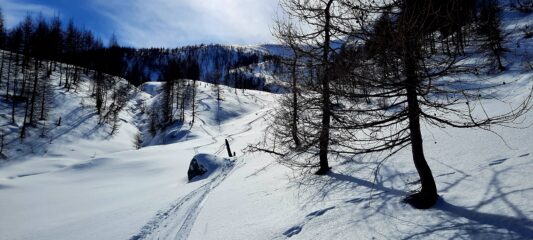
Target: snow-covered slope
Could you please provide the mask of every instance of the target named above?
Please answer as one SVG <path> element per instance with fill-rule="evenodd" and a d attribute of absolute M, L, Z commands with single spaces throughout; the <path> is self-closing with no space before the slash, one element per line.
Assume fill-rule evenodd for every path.
<path fill-rule="evenodd" d="M 243 92 L 225 88 L 224 100 L 219 103 L 215 99 L 212 86 L 205 84 L 198 88 L 199 120 L 178 144 L 153 146 L 135 150 L 133 144 L 135 131 L 131 129 L 140 107 L 138 100 L 151 98 L 148 94 L 142 94 L 130 102 L 129 110 L 122 115 L 124 123 L 120 125 L 119 133 L 108 140 L 97 138 L 74 140 L 81 137 L 76 133 L 69 133 L 59 137 L 42 153 L 20 157 L 15 163 L 8 164 L 0 170 L 0 212 L 4 213 L 0 221 L 0 231 L 3 239 L 123 239 L 152 236 L 156 234 L 178 234 L 185 237 L 192 228 L 194 220 L 209 192 L 223 180 L 221 174 L 228 174 L 243 162 L 237 157 L 235 165 L 225 167 L 217 175 L 201 181 L 189 183 L 186 175 L 190 160 L 197 153 L 222 154 L 224 139 L 229 139 L 238 156 L 250 140 L 259 136 L 262 128 L 254 128 L 270 109 L 272 96 L 262 92 L 248 91 Z M 168 230 L 159 230 L 162 214 L 167 210 L 174 214 L 175 225 Z M 65 121 L 63 126 L 83 129 L 93 124 L 83 123 L 78 126 Z M 168 133 L 178 129 L 167 128 Z M 176 126 L 185 129 L 190 126 Z M 171 221 L 165 218 L 164 222 Z"/>
<path fill-rule="evenodd" d="M 40 119 L 33 124 L 29 124 L 25 139 L 21 140 L 19 135 L 24 117 L 24 102 L 17 103 L 15 110 L 15 123 L 11 123 L 11 100 L 6 101 L 4 97 L 0 100 L 0 126 L 5 139 L 4 153 L 5 158 L 0 160 L 0 165 L 11 164 L 15 162 L 22 162 L 26 159 L 33 158 L 42 158 L 58 156 L 67 156 L 71 158 L 87 157 L 99 154 L 130 149 L 132 145 L 131 141 L 127 142 L 123 141 L 124 138 L 132 138 L 137 129 L 135 125 L 127 119 L 131 118 L 131 111 L 121 111 L 118 116 L 118 124 L 122 129 L 114 136 L 110 136 L 111 125 L 101 122 L 96 110 L 94 97 L 92 93 L 93 86 L 89 76 L 82 75 L 79 85 L 69 91 L 59 84 L 61 75 L 64 81 L 65 76 L 57 70 L 52 73 L 47 94 L 45 119 Z M 144 94 L 137 94 L 135 88 L 123 79 L 114 78 L 115 88 L 124 87 L 128 89 L 127 94 L 131 97 L 129 105 L 142 99 Z M 110 100 L 105 103 L 109 111 Z M 64 164 L 57 162 L 58 167 Z M 113 91 L 108 92 L 110 97 Z M 44 171 L 35 169 L 35 172 Z"/>
<path fill-rule="evenodd" d="M 122 146 L 131 144 L 132 136 L 127 134 L 115 136 L 113 142 L 92 141 L 68 142 L 51 146 L 48 154 L 30 157 L 21 163 L 4 166 L 0 171 L 0 231 L 3 239 L 283 239 L 359 239 L 442 238 L 523 239 L 533 236 L 532 205 L 530 200 L 533 196 L 533 180 L 530 174 L 533 164 L 532 129 L 495 129 L 506 141 L 494 134 L 485 131 L 425 128 L 427 156 L 433 169 L 442 198 L 435 208 L 427 211 L 415 210 L 400 202 L 417 176 L 410 160 L 409 151 L 404 151 L 385 163 L 376 179 L 371 175 L 374 165 L 362 164 L 381 157 L 377 155 L 363 157 L 355 163 L 338 159 L 330 175 L 323 177 L 308 175 L 302 176 L 279 164 L 269 155 L 260 153 L 244 154 L 240 151 L 250 143 L 259 140 L 268 122 L 265 118 L 273 108 L 276 95 L 256 91 L 234 92 L 228 88 L 219 107 L 211 87 L 199 88 L 200 120 L 190 129 L 191 133 L 175 144 L 152 146 L 136 150 Z M 229 139 L 238 156 L 218 173 L 206 179 L 189 183 L 186 175 L 190 160 L 197 153 L 225 156 L 224 139 Z M 513 87 L 519 89 L 531 87 L 531 75 L 521 75 L 523 80 Z M 122 124 L 119 132 L 128 132 L 129 124 Z M 125 122 L 132 122 L 134 114 L 124 115 Z M 533 118 L 530 112 L 527 119 Z"/>

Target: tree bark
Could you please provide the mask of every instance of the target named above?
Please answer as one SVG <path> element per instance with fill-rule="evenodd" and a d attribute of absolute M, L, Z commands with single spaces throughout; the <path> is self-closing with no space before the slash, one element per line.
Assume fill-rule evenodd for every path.
<path fill-rule="evenodd" d="M 17 89 L 17 85 L 18 83 L 16 79 L 17 79 L 17 75 L 18 69 L 17 64 L 18 66 L 18 55 L 16 55 L 16 60 L 14 65 L 15 69 L 14 74 L 15 72 L 13 79 L 13 86 L 12 97 L 12 113 L 11 111 L 12 123 L 15 124 L 16 122 L 15 116 L 16 114 L 16 103 L 15 98 Z M 11 73 L 10 71 L 9 73 Z"/>
<path fill-rule="evenodd" d="M 47 83 L 43 82 L 42 89 L 41 107 L 40 112 L 40 120 L 45 120 L 45 111 L 46 99 Z"/>
<path fill-rule="evenodd" d="M 26 60 L 23 60 L 23 62 L 21 72 L 23 76 L 22 77 L 22 83 L 19 96 L 21 97 L 25 95 L 26 89 L 26 79 L 28 74 L 27 73 L 28 63 L 25 63 Z M 15 77 L 16 79 L 16 74 Z"/>
<path fill-rule="evenodd" d="M 6 101 L 8 98 L 9 92 L 9 88 L 11 73 L 12 58 L 12 54 L 13 53 L 9 52 L 9 58 L 7 70 L 8 71 L 7 74 L 6 91 Z"/>
<path fill-rule="evenodd" d="M 24 119 L 23 121 L 21 130 L 20 135 L 20 139 L 24 139 L 26 136 L 27 118 L 28 114 L 29 104 L 28 99 L 26 99 L 26 105 Z"/>
<path fill-rule="evenodd" d="M 195 121 L 196 109 L 196 81 L 197 80 L 193 79 L 192 100 L 192 114 L 191 127 L 192 127 Z M 235 90 L 237 89 L 236 87 Z"/>
<path fill-rule="evenodd" d="M 436 185 L 430 168 L 425 158 L 423 150 L 423 140 L 420 128 L 420 109 L 417 96 L 418 79 L 416 73 L 416 57 L 415 53 L 417 48 L 416 44 L 411 43 L 407 43 L 405 57 L 406 85 L 408 108 L 408 115 L 412 154 L 415 167 L 419 175 L 422 187 L 420 191 L 409 196 L 405 200 L 405 202 L 410 204 L 414 207 L 420 209 L 426 209 L 432 207 L 436 202 L 438 198 Z"/>
<path fill-rule="evenodd" d="M 295 54 L 292 64 L 292 69 L 291 73 L 292 81 L 292 114 L 292 129 L 291 127 L 292 135 L 295 144 L 296 149 L 300 148 L 301 144 L 300 140 L 298 136 L 298 101 L 297 97 L 298 93 L 297 84 L 297 76 L 296 72 L 297 70 L 298 54 L 295 50 L 294 52 L 294 56 Z"/>
<path fill-rule="evenodd" d="M 1 82 L 3 81 L 4 63 L 5 53 L 6 52 L 2 51 L 2 56 L 0 67 L 0 84 L 1 86 Z"/>
<path fill-rule="evenodd" d="M 328 155 L 331 113 L 330 110 L 330 89 L 329 85 L 330 79 L 330 66 L 329 62 L 330 44 L 330 27 L 331 15 L 330 10 L 333 0 L 328 0 L 325 10 L 325 21 L 324 32 L 325 36 L 323 46 L 323 57 L 322 62 L 324 69 L 323 76 L 321 77 L 322 93 L 322 118 L 321 131 L 319 139 L 319 151 L 320 167 L 316 174 L 319 175 L 324 175 L 330 170 L 328 159 Z"/>
<path fill-rule="evenodd" d="M 33 118 L 34 114 L 37 91 L 38 84 L 39 68 L 39 62 L 35 57 L 34 62 L 35 66 L 34 67 L 34 79 L 32 92 L 31 97 L 31 104 L 29 120 L 30 123 L 33 123 Z"/>

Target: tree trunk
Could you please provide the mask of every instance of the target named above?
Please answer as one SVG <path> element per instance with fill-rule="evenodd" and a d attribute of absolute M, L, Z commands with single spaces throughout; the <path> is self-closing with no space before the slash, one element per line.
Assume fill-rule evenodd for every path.
<path fill-rule="evenodd" d="M 41 110 L 40 108 L 40 120 L 45 120 L 45 107 L 46 99 L 47 83 L 43 82 L 42 89 Z"/>
<path fill-rule="evenodd" d="M 69 87 L 70 73 L 70 66 L 71 65 L 67 64 L 65 73 L 65 77 L 64 88 L 67 88 L 67 92 Z"/>
<path fill-rule="evenodd" d="M 63 64 L 61 63 L 59 67 L 60 75 L 59 82 L 59 86 L 63 85 L 62 84 L 63 72 Z"/>
<path fill-rule="evenodd" d="M 18 85 L 17 78 L 17 74 L 18 70 L 17 68 L 18 60 L 18 56 L 17 54 L 15 65 L 14 64 L 15 69 L 14 73 L 13 82 L 12 101 L 12 111 L 11 115 L 12 119 L 12 123 L 15 124 L 16 122 L 15 116 L 16 114 L 16 103 L 15 99 L 17 88 L 17 83 Z M 9 73 L 11 73 L 10 71 Z"/>
<path fill-rule="evenodd" d="M 20 134 L 20 139 L 24 139 L 26 136 L 26 131 L 27 123 L 26 125 L 28 112 L 29 107 L 29 103 L 27 99 L 26 101 L 26 105 L 24 118 Z"/>
<path fill-rule="evenodd" d="M 4 64 L 5 52 L 2 51 L 2 56 L 0 67 L 0 86 L 1 84 L 1 83 L 3 80 Z"/>
<path fill-rule="evenodd" d="M 19 96 L 24 96 L 26 91 L 26 79 L 28 74 L 27 73 L 28 63 L 25 63 L 25 60 L 23 60 L 22 69 L 21 73 L 23 74 L 22 81 L 21 89 L 20 92 Z M 16 76 L 15 77 L 16 79 Z"/>
<path fill-rule="evenodd" d="M 185 107 L 186 99 L 188 95 L 187 93 L 187 89 L 189 89 L 189 88 L 188 84 L 187 86 L 182 86 L 183 90 L 184 89 L 186 90 L 181 94 L 182 96 L 181 106 L 181 110 L 180 117 L 182 122 L 186 121 L 185 120 Z"/>
<path fill-rule="evenodd" d="M 492 49 L 493 53 L 497 61 L 499 71 L 501 72 L 505 71 L 505 67 L 504 67 L 502 62 L 501 59 L 501 55 L 499 49 L 503 49 L 502 48 L 501 46 L 498 46 Z"/>
<path fill-rule="evenodd" d="M 328 161 L 329 136 L 330 126 L 330 120 L 331 116 L 330 109 L 330 89 L 329 85 L 330 75 L 329 57 L 330 41 L 330 19 L 331 17 L 330 12 L 330 8 L 334 0 L 329 0 L 325 9 L 325 23 L 324 30 L 325 36 L 323 50 L 323 57 L 322 62 L 324 69 L 323 76 L 321 77 L 322 93 L 322 119 L 321 130 L 319 140 L 319 151 L 320 167 L 316 174 L 319 175 L 325 175 L 330 169 Z"/>
<path fill-rule="evenodd" d="M 501 72 L 505 71 L 505 68 L 502 63 L 501 58 L 499 54 L 496 55 L 496 56 L 498 64 L 498 67 L 500 71 Z"/>
<path fill-rule="evenodd" d="M 195 101 L 196 97 L 196 80 L 193 80 L 193 84 L 192 97 L 192 113 L 191 128 L 194 123 L 195 119 L 196 103 Z M 235 89 L 236 91 L 236 88 Z"/>
<path fill-rule="evenodd" d="M 34 65 L 35 63 L 34 70 L 34 79 L 32 92 L 31 97 L 31 105 L 30 109 L 29 122 L 32 123 L 33 123 L 33 118 L 34 114 L 37 91 L 38 84 L 39 68 L 39 61 L 36 59 L 34 59 Z"/>
<path fill-rule="evenodd" d="M 292 135 L 296 149 L 300 148 L 301 144 L 300 140 L 297 133 L 298 133 L 298 107 L 297 90 L 298 92 L 297 85 L 297 73 L 296 75 L 298 58 L 296 51 L 294 51 L 294 59 L 292 63 L 292 70 L 291 74 L 292 80 L 292 129 L 291 127 Z"/>
<path fill-rule="evenodd" d="M 432 207 L 436 202 L 438 198 L 436 185 L 431 171 L 424 156 L 423 147 L 423 140 L 420 128 L 420 109 L 417 97 L 418 95 L 417 91 L 418 81 L 416 73 L 416 55 L 414 54 L 416 51 L 416 44 L 409 44 L 406 48 L 405 58 L 406 84 L 408 107 L 409 126 L 412 152 L 413 160 L 417 171 L 419 175 L 422 188 L 421 188 L 420 192 L 415 193 L 407 197 L 404 201 L 414 207 L 420 209 L 426 209 Z"/>
<path fill-rule="evenodd" d="M 8 98 L 9 92 L 9 88 L 11 73 L 12 58 L 12 54 L 13 53 L 9 52 L 9 60 L 7 70 L 9 72 L 7 72 L 6 95 L 6 101 Z"/>

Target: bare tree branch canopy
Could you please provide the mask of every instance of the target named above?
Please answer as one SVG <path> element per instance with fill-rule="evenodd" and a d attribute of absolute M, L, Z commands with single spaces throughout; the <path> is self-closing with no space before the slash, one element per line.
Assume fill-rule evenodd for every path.
<path fill-rule="evenodd" d="M 282 107 L 273 118 L 273 124 L 265 136 L 265 143 L 270 147 L 267 152 L 275 154 L 281 162 L 296 167 L 319 167 L 318 174 L 325 174 L 329 168 L 327 157 L 333 154 L 362 154 L 385 151 L 393 153 L 410 145 L 414 164 L 420 177 L 421 189 L 404 200 L 416 208 L 428 208 L 434 205 L 439 197 L 433 176 L 424 154 L 421 124 L 431 124 L 439 127 L 478 128 L 491 131 L 491 127 L 497 125 L 510 126 L 532 108 L 532 92 L 519 104 L 497 113 L 487 113 L 483 104 L 488 100 L 506 101 L 495 92 L 506 83 L 489 83 L 478 73 L 488 65 L 471 60 L 480 58 L 478 51 L 485 51 L 489 57 L 493 56 L 500 71 L 505 71 L 502 59 L 504 37 L 499 28 L 498 5 L 492 0 L 468 1 L 453 0 L 441 1 L 387 0 L 375 1 L 353 0 L 323 1 L 283 0 L 280 4 L 289 17 L 277 21 L 274 33 L 277 38 L 291 49 L 292 53 L 286 60 L 287 66 L 291 66 L 292 100 L 281 102 Z"/>

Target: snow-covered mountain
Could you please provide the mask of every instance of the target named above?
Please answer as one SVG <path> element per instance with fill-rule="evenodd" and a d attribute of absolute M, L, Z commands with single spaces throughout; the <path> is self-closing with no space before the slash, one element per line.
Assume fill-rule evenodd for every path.
<path fill-rule="evenodd" d="M 134 50 L 127 53 L 125 57 L 127 64 L 126 75 L 132 78 L 139 77 L 143 79 L 139 82 L 150 81 L 156 81 L 163 80 L 165 72 L 169 69 L 178 68 L 184 78 L 191 78 L 210 83 L 217 83 L 228 86 L 240 88 L 253 89 L 267 91 L 275 91 L 280 88 L 279 83 L 273 80 L 277 70 L 282 67 L 278 64 L 279 51 L 274 51 L 276 45 L 262 46 L 242 46 L 220 45 L 200 45 L 198 46 L 191 46 L 173 49 L 146 49 Z"/>

